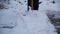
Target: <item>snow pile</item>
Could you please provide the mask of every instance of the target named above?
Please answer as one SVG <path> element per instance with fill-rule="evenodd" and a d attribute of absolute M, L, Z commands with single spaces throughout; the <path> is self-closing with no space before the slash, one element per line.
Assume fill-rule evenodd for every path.
<path fill-rule="evenodd" d="M 35 11 L 33 12 L 29 12 L 26 16 L 20 15 L 19 20 L 18 18 L 18 23 L 19 23 L 17 27 L 13 29 L 13 33 L 12 31 L 13 34 L 18 34 L 16 33 L 21 34 L 57 34 L 55 31 L 54 27 L 48 20 L 48 18 L 45 13 L 41 12 L 42 13 Z"/>
<path fill-rule="evenodd" d="M 21 0 L 22 5 L 18 1 L 20 1 L 20 0 L 17 1 L 17 0 L 15 1 L 15 0 L 12 0 L 10 1 L 11 4 L 9 5 L 9 9 L 4 9 L 4 10 L 1 10 L 0 15 L 1 17 L 0 17 L 0 22 L 1 22 L 1 24 L 5 24 L 4 26 L 7 24 L 7 26 L 9 26 L 10 27 L 11 25 L 10 24 L 12 24 L 13 26 L 15 26 L 14 28 L 11 29 L 8 29 L 8 28 L 2 28 L 0 29 L 0 34 L 7 34 L 8 33 L 8 34 L 58 34 L 55 32 L 55 29 L 54 26 L 50 22 L 47 16 L 44 11 L 36 11 L 35 9 L 33 12 L 30 9 L 29 12 L 24 12 L 27 11 L 27 5 L 25 4 L 25 2 L 24 2 L 25 0 Z M 27 14 L 24 16 L 24 14 Z M 15 25 L 16 25 L 16 26 Z M 7 31 L 6 31 L 7 30 Z"/>

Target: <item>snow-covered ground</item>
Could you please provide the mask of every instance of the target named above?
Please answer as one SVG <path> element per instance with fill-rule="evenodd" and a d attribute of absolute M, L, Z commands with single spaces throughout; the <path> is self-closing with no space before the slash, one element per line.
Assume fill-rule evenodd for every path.
<path fill-rule="evenodd" d="M 8 5 L 9 9 L 3 9 L 3 10 L 0 10 L 0 15 L 1 17 L 0 17 L 0 34 L 57 34 L 55 27 L 50 22 L 49 18 L 47 17 L 45 10 L 49 10 L 50 8 L 51 10 L 59 10 L 57 9 L 57 4 L 55 4 L 56 7 L 54 8 L 53 6 L 55 6 L 52 4 L 52 7 L 51 4 L 49 3 L 50 5 L 47 4 L 49 1 L 48 2 L 43 0 L 43 3 L 39 5 L 40 6 L 38 12 L 37 10 L 33 10 L 33 13 L 32 10 L 29 10 L 29 12 L 27 11 L 27 2 L 25 2 L 25 0 L 17 0 L 15 1 L 15 0 L 12 0 L 10 1 L 10 5 Z M 20 4 L 19 2 L 21 2 Z M 26 1 L 27 1 L 27 0 Z M 41 1 L 42 1 L 42 0 Z M 47 5 L 48 5 L 48 6 Z M 46 6 L 47 6 L 47 7 Z M 51 6 L 51 7 L 50 6 Z M 51 8 L 52 8 L 52 9 Z M 4 26 L 4 27 L 3 27 Z"/>

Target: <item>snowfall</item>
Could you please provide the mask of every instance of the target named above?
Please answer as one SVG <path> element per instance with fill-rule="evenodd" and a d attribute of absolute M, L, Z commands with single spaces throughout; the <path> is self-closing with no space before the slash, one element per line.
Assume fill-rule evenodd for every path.
<path fill-rule="evenodd" d="M 39 10 L 38 11 L 36 10 L 31 10 L 31 7 L 29 7 L 29 11 L 27 11 L 27 0 L 10 0 L 10 4 L 7 5 L 7 8 L 9 9 L 0 9 L 0 34 L 57 34 L 56 30 L 53 24 L 52 25 L 46 13 L 48 9 L 49 10 L 52 10 L 59 11 L 58 5 L 59 7 L 59 2 L 60 1 L 56 0 L 56 4 L 49 3 L 53 0 L 46 1 L 48 0 L 41 0 L 38 2 L 42 1 L 40 2 L 44 2 L 43 3 L 39 5 Z M 26 2 L 25 3 L 25 1 L 26 1 Z M 22 3 L 19 3 L 20 2 Z"/>

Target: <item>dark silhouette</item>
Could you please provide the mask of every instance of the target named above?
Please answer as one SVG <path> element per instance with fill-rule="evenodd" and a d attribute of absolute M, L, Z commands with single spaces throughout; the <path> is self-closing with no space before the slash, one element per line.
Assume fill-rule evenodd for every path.
<path fill-rule="evenodd" d="M 34 10 L 38 10 L 39 4 L 39 0 L 35 0 L 33 1 L 34 3 L 33 2 L 34 9 L 33 7 Z"/>
<path fill-rule="evenodd" d="M 33 0 L 33 10 L 38 10 L 39 6 L 39 0 Z M 31 0 L 28 0 L 28 11 L 29 9 L 29 5 L 31 8 Z"/>

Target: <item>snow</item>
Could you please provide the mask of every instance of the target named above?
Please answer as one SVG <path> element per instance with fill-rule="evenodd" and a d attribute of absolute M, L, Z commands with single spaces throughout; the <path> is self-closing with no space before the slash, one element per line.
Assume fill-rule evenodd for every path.
<path fill-rule="evenodd" d="M 31 9 L 30 9 L 28 13 L 27 8 L 27 4 L 26 6 L 27 2 L 25 3 L 24 1 L 26 0 L 15 0 L 17 1 L 11 0 L 10 3 L 12 4 L 8 5 L 9 9 L 4 9 L 0 11 L 0 17 L 1 15 L 0 20 L 0 34 L 57 34 L 55 27 L 54 28 L 53 23 L 52 25 L 49 19 L 44 11 L 44 10 L 46 10 L 47 10 L 49 6 L 51 6 L 50 4 L 47 8 L 46 5 L 47 7 L 46 3 L 47 1 L 44 2 L 43 0 L 43 3 L 40 5 L 41 7 L 40 6 L 38 12 L 37 10 L 33 10 L 33 13 Z M 15 26 L 11 29 L 7 28 L 1 28 L 4 26 L 10 26 L 8 27 L 12 26 L 10 27 Z M 19 1 L 22 3 L 21 5 L 19 2 Z M 50 8 L 49 8 L 49 9 L 53 10 Z M 55 7 L 54 11 L 56 9 Z M 44 9 L 43 11 L 42 9 L 43 9 Z M 43 6 L 42 7 L 42 5 L 43 5 Z M 44 7 L 45 7 L 46 8 L 44 8 Z M 24 15 L 25 15 L 25 16 L 24 17 Z"/>
<path fill-rule="evenodd" d="M 60 11 L 60 6 L 59 8 L 60 4 L 59 5 L 60 1 L 60 0 L 54 0 L 56 3 L 54 5 L 52 2 L 53 0 L 47 0 L 43 1 L 45 0 L 41 0 L 38 2 L 43 2 L 39 5 L 39 7 L 40 5 L 39 10 L 51 10 Z"/>
<path fill-rule="evenodd" d="M 48 22 L 46 14 L 45 15 L 42 11 L 41 13 L 36 11 L 35 13 L 35 10 L 32 14 L 32 11 L 30 14 L 30 12 L 25 16 L 22 15 L 19 17 L 20 19 L 18 19 L 18 23 L 19 23 L 17 27 L 14 29 L 13 30 L 13 34 L 17 34 L 18 33 L 19 34 L 56 34 L 58 33 L 54 32 L 55 30 L 53 25 Z M 23 18 L 21 18 L 21 17 L 22 17 Z M 21 22 L 21 20 L 22 20 L 22 21 Z M 23 32 L 24 32 L 25 33 L 23 33 Z M 47 33 L 47 32 L 48 32 L 49 33 Z M 16 32 L 16 33 L 15 33 L 15 32 Z"/>
<path fill-rule="evenodd" d="M 54 18 L 60 19 L 60 12 L 56 12 L 58 13 L 55 13 L 55 17 Z"/>

